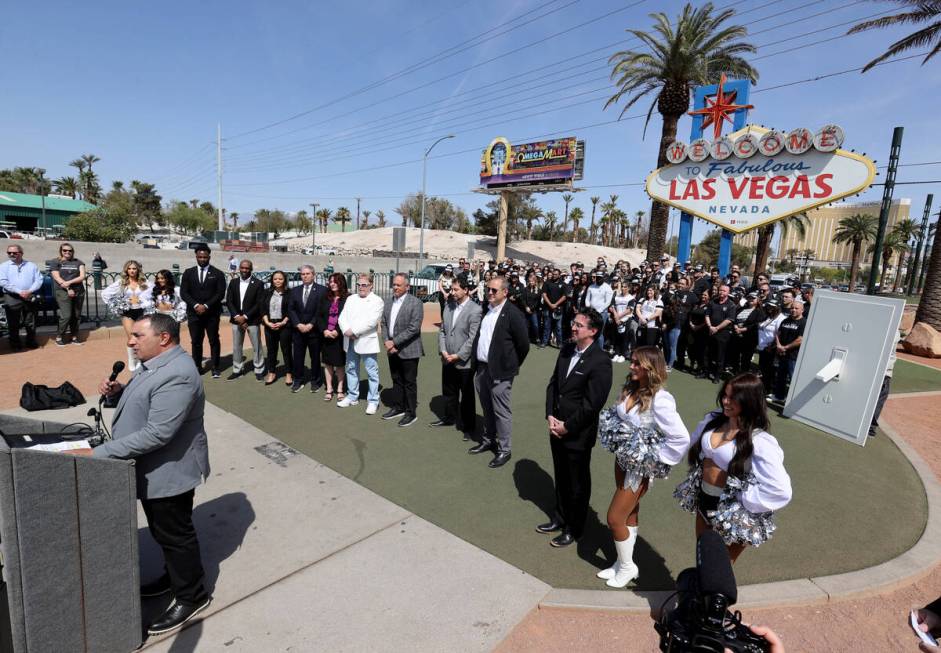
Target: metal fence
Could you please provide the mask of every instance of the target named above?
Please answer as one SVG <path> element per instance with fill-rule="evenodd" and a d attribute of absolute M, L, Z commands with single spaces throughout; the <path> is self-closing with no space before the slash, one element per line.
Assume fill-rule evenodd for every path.
<path fill-rule="evenodd" d="M 85 282 L 85 295 L 81 318 L 82 323 L 95 323 L 96 327 L 109 322 L 116 322 L 118 318 L 111 314 L 102 297 L 102 291 L 120 278 L 121 273 L 93 270 L 88 273 Z M 56 324 L 58 310 L 54 297 L 52 279 L 47 270 L 43 275 L 43 285 L 39 293 L 42 299 L 37 318 L 38 325 Z M 418 276 L 412 273 L 407 273 L 410 280 L 410 292 L 418 297 L 424 302 L 437 300 L 437 279 Z M 391 270 L 387 272 L 372 272 L 374 276 L 374 292 L 385 300 L 392 295 L 392 278 L 395 273 Z M 347 285 L 351 292 L 355 292 L 355 284 L 358 273 L 348 270 L 341 272 L 346 279 Z M 285 271 L 290 288 L 301 284 L 300 273 L 296 271 Z M 315 281 L 326 286 L 328 278 L 336 271 L 328 269 L 315 273 Z M 271 276 L 276 270 L 255 271 L 255 276 L 264 282 L 267 288 Z M 5 334 L 7 329 L 5 312 L 0 310 L 0 334 Z M 174 265 L 171 271 L 178 287 L 182 273 L 178 266 Z M 153 285 L 156 272 L 145 275 L 148 285 Z M 230 280 L 238 275 L 226 273 Z"/>

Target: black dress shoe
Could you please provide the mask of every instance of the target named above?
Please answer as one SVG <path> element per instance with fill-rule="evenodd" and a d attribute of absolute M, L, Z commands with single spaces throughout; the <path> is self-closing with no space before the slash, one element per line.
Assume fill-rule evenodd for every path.
<path fill-rule="evenodd" d="M 148 635 L 154 636 L 170 632 L 180 627 L 210 605 L 211 599 L 208 598 L 203 601 L 194 605 L 186 604 L 174 601 L 167 610 L 148 627 Z"/>
<path fill-rule="evenodd" d="M 232 372 L 231 374 L 226 377 L 226 381 L 231 381 L 236 380 L 243 374 L 240 372 Z"/>
<path fill-rule="evenodd" d="M 404 415 L 405 411 L 399 408 L 392 408 L 385 413 L 381 415 L 381 418 L 385 420 L 390 420 Z"/>
<path fill-rule="evenodd" d="M 434 427 L 443 427 L 454 426 L 455 422 L 443 419 L 439 419 L 429 424 L 429 426 Z"/>
<path fill-rule="evenodd" d="M 293 393 L 297 393 L 301 391 L 304 385 L 303 383 L 294 383 L 291 388 L 291 392 Z"/>
<path fill-rule="evenodd" d="M 559 548 L 568 546 L 575 542 L 575 538 L 570 532 L 564 532 L 549 541 L 552 547 Z"/>
<path fill-rule="evenodd" d="M 311 394 L 315 394 L 321 389 L 322 385 L 323 384 L 314 384 L 312 383 L 310 390 Z"/>
<path fill-rule="evenodd" d="M 501 452 L 496 454 L 496 456 L 487 464 L 491 468 L 498 468 L 506 464 L 510 460 L 511 456 L 511 452 Z"/>
<path fill-rule="evenodd" d="M 554 519 L 547 523 L 541 524 L 536 527 L 536 531 L 540 533 L 547 534 L 558 531 L 562 530 L 565 524 Z"/>
<path fill-rule="evenodd" d="M 163 595 L 171 591 L 172 588 L 170 582 L 169 576 L 165 574 L 156 580 L 141 586 L 140 591 L 140 595 L 143 597 L 154 597 Z"/>
<path fill-rule="evenodd" d="M 409 413 L 405 413 L 397 424 L 398 427 L 407 427 L 413 425 L 417 420 L 417 416 Z"/>
<path fill-rule="evenodd" d="M 471 440 L 471 435 L 473 435 L 469 432 L 465 431 L 463 434 L 462 441 L 467 442 Z"/>
<path fill-rule="evenodd" d="M 492 444 L 488 443 L 481 443 L 468 449 L 468 453 L 473 455 L 492 451 Z"/>
<path fill-rule="evenodd" d="M 265 375 L 256 373 L 255 375 L 256 381 L 260 381 L 259 382 L 263 380 Z"/>
<path fill-rule="evenodd" d="M 212 370 L 211 375 L 212 379 L 217 379 L 221 378 L 221 372 L 218 370 Z"/>

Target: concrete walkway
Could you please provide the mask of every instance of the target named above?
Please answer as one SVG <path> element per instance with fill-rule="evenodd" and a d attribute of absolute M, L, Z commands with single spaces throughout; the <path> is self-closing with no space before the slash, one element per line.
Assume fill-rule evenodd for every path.
<path fill-rule="evenodd" d="M 143 649 L 155 651 L 405 651 L 488 651 L 493 649 L 550 589 L 546 584 L 416 516 L 301 454 L 296 454 L 257 429 L 230 414 L 208 404 L 206 415 L 212 471 L 210 481 L 197 490 L 194 515 L 214 600 L 203 618 L 176 634 L 146 641 Z M 158 577 L 163 561 L 139 511 L 143 581 Z M 7 413 L 55 421 L 85 421 L 86 406 L 67 410 L 29 413 L 18 409 Z M 144 600 L 144 620 L 166 608 L 166 599 Z"/>

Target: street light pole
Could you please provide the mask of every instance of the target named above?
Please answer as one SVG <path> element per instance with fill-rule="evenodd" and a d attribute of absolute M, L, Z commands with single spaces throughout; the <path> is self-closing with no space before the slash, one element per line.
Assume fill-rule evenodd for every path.
<path fill-rule="evenodd" d="M 46 226 L 45 187 L 44 172 L 39 173 L 40 183 L 41 207 L 41 218 L 43 235 L 44 239 L 47 235 L 46 230 L 47 224 Z"/>
<path fill-rule="evenodd" d="M 317 203 L 311 203 L 310 205 L 312 208 L 312 249 L 316 249 L 316 231 L 319 226 L 319 220 L 317 216 L 317 207 L 320 205 Z"/>
<path fill-rule="evenodd" d="M 423 158 L 422 190 L 421 206 L 420 237 L 418 267 L 416 272 L 420 272 L 423 266 L 424 250 L 425 209 L 426 197 L 427 157 L 437 144 L 444 140 L 450 139 L 456 137 L 452 134 L 440 138 L 431 145 L 425 152 Z"/>

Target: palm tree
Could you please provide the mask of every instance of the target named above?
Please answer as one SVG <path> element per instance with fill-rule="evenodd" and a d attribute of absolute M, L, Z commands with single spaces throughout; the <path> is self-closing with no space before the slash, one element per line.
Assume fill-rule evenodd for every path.
<path fill-rule="evenodd" d="M 883 293 L 887 292 L 886 285 L 886 280 L 889 264 L 893 256 L 897 253 L 901 253 L 903 246 L 907 246 L 907 243 L 903 243 L 900 239 L 899 233 L 893 230 L 888 232 L 885 236 L 882 243 L 881 258 L 881 267 L 879 291 Z M 875 248 L 875 242 L 867 248 L 867 254 L 874 254 Z M 872 265 L 876 265 L 875 260 Z"/>
<path fill-rule="evenodd" d="M 893 287 L 892 292 L 896 293 L 901 282 L 901 271 L 904 264 L 904 260 L 906 256 L 912 249 L 912 242 L 917 236 L 920 230 L 920 226 L 911 219 L 905 219 L 898 222 L 893 228 L 893 232 L 897 233 L 901 246 L 896 268 L 896 275 Z"/>
<path fill-rule="evenodd" d="M 327 229 L 327 225 L 332 215 L 332 211 L 327 208 L 322 208 L 315 213 L 318 219 L 321 233 L 326 233 Z"/>
<path fill-rule="evenodd" d="M 361 224 L 359 228 L 362 229 L 366 229 L 368 225 L 368 218 L 371 214 L 371 211 L 367 210 L 362 210 L 362 219 Z"/>
<path fill-rule="evenodd" d="M 611 238 L 613 225 L 616 219 L 615 213 L 617 206 L 618 195 L 614 194 L 609 196 L 609 201 L 602 204 L 601 208 L 602 212 L 602 246 L 609 246 Z"/>
<path fill-rule="evenodd" d="M 580 223 L 584 217 L 584 211 L 579 207 L 573 207 L 569 215 L 573 225 L 573 242 L 577 242 L 580 227 Z"/>
<path fill-rule="evenodd" d="M 86 164 L 89 173 L 92 173 L 93 164 L 98 162 L 102 159 L 93 154 L 87 154 L 80 157 L 82 161 Z"/>
<path fill-rule="evenodd" d="M 549 241 L 553 240 L 554 233 L 557 220 L 557 213 L 553 211 L 549 211 L 544 214 L 545 228 L 547 235 Z"/>
<path fill-rule="evenodd" d="M 384 228 L 386 225 L 386 221 L 384 211 L 380 209 L 376 212 L 377 222 L 377 226 L 380 228 Z"/>
<path fill-rule="evenodd" d="M 591 196 L 590 199 L 592 206 L 591 222 L 590 227 L 589 240 L 592 245 L 596 244 L 596 238 L 595 215 L 597 206 L 601 198 L 597 196 Z"/>
<path fill-rule="evenodd" d="M 922 66 L 941 50 L 941 3 L 936 0 L 891 0 L 896 4 L 911 7 L 910 11 L 865 21 L 856 25 L 849 30 L 847 34 L 853 34 L 873 29 L 893 27 L 897 25 L 929 23 L 924 27 L 910 34 L 890 45 L 886 52 L 870 62 L 862 69 L 862 74 L 885 60 L 915 48 L 931 47 L 931 50 L 922 61 Z"/>
<path fill-rule="evenodd" d="M 239 213 L 237 212 L 233 212 L 229 214 L 231 219 L 232 219 L 233 230 L 237 231 L 238 229 L 238 225 Z"/>
<path fill-rule="evenodd" d="M 852 243 L 852 255 L 848 292 L 853 292 L 859 267 L 859 263 L 863 244 L 868 241 L 876 239 L 877 219 L 874 215 L 862 214 L 857 214 L 840 219 L 832 240 L 837 243 Z"/>
<path fill-rule="evenodd" d="M 346 207 L 339 207 L 336 211 L 333 221 L 341 224 L 341 232 L 345 232 L 345 226 L 347 222 L 351 221 L 351 215 L 349 209 Z"/>
<path fill-rule="evenodd" d="M 782 238 L 786 238 L 790 229 L 794 228 L 802 241 L 805 237 L 810 221 L 805 213 L 799 213 L 788 217 L 780 221 L 763 226 L 758 228 L 758 234 L 756 246 L 754 276 L 766 270 L 771 244 L 776 229 L 780 224 Z"/>
<path fill-rule="evenodd" d="M 699 9 L 687 3 L 673 25 L 665 13 L 650 14 L 655 23 L 652 30 L 627 30 L 646 47 L 647 51 L 631 50 L 617 52 L 608 59 L 613 66 L 611 76 L 619 90 L 605 103 L 605 108 L 626 99 L 621 116 L 638 101 L 652 93 L 656 96 L 648 111 L 644 133 L 655 108 L 663 116 L 657 168 L 667 165 L 666 148 L 676 138 L 678 119 L 688 111 L 692 87 L 718 82 L 723 73 L 757 82 L 759 72 L 740 55 L 756 52 L 755 46 L 742 40 L 748 33 L 744 25 L 724 25 L 736 12 L 732 9 L 715 10 L 709 1 Z M 668 207 L 654 200 L 651 209 L 651 219 L 647 245 L 647 260 L 658 260 L 664 249 L 669 218 Z"/>
<path fill-rule="evenodd" d="M 68 196 L 75 199 L 78 192 L 78 181 L 73 177 L 61 177 L 52 182 L 56 193 Z"/>
<path fill-rule="evenodd" d="M 633 236 L 633 247 L 635 248 L 639 247 L 638 239 L 641 232 L 641 225 L 642 221 L 646 216 L 646 212 L 642 210 L 638 210 L 635 214 L 635 224 Z"/>
<path fill-rule="evenodd" d="M 562 230 L 563 234 L 563 241 L 564 239 L 564 234 L 568 226 L 569 212 L 569 206 L 570 202 L 574 199 L 573 195 L 569 193 L 565 193 L 561 196 L 565 204 Z M 575 239 L 575 234 L 573 229 L 573 243 Z"/>
<path fill-rule="evenodd" d="M 935 234 L 929 257 L 926 262 L 927 268 L 921 297 L 915 317 L 915 323 L 924 322 L 941 332 L 941 239 Z"/>

